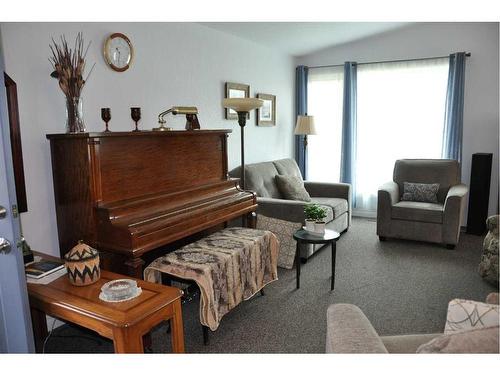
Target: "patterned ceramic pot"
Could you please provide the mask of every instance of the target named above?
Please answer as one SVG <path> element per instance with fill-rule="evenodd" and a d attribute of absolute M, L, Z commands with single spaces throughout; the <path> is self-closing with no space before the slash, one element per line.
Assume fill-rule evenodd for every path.
<path fill-rule="evenodd" d="M 87 245 L 80 240 L 79 243 L 68 252 L 64 257 L 69 280 L 74 286 L 84 286 L 92 284 L 96 282 L 100 279 L 100 270 L 99 265 L 100 261 L 98 251 Z"/>

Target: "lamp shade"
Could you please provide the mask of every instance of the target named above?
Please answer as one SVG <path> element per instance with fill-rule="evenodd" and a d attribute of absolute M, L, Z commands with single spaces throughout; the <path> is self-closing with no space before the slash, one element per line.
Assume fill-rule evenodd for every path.
<path fill-rule="evenodd" d="M 227 98 L 222 101 L 223 107 L 232 109 L 237 112 L 248 112 L 254 109 L 259 108 L 263 105 L 264 101 L 260 99 L 254 98 Z"/>
<path fill-rule="evenodd" d="M 316 127 L 315 129 L 314 117 L 312 116 L 302 115 L 298 115 L 296 125 L 294 133 L 297 135 L 315 135 L 317 134 Z"/>

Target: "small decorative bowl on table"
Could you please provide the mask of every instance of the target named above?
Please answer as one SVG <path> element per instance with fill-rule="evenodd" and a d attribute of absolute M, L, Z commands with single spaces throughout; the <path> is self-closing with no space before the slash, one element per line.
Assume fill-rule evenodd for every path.
<path fill-rule="evenodd" d="M 142 293 L 142 289 L 137 286 L 137 282 L 135 280 L 127 279 L 116 279 L 118 280 L 113 280 L 105 284 L 101 287 L 101 292 L 99 296 L 100 299 L 107 302 L 121 302 L 129 300 L 134 298 L 138 296 Z"/>
<path fill-rule="evenodd" d="M 100 270 L 99 266 L 100 260 L 98 251 L 79 240 L 79 243 L 68 252 L 64 257 L 70 283 L 76 286 L 83 286 L 90 285 L 96 282 L 100 279 Z"/>

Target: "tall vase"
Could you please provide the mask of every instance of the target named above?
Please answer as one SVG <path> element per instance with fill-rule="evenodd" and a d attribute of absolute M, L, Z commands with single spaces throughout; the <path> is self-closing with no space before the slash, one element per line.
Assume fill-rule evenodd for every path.
<path fill-rule="evenodd" d="M 76 97 L 72 98 L 70 97 L 66 97 L 66 112 L 67 116 L 66 123 L 66 129 L 67 133 L 77 133 L 86 131 L 85 126 L 83 119 L 83 101 L 81 97 Z"/>

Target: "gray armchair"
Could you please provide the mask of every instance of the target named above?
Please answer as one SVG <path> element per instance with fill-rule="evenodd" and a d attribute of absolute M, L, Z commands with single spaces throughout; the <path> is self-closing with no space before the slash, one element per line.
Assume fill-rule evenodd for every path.
<path fill-rule="evenodd" d="M 349 184 L 335 183 L 323 183 L 304 181 L 304 187 L 311 196 L 312 202 L 308 202 L 283 199 L 275 182 L 275 175 L 285 175 L 302 176 L 294 159 L 283 159 L 274 161 L 251 164 L 245 166 L 246 189 L 256 192 L 258 205 L 257 213 L 268 217 L 304 224 L 304 206 L 309 203 L 318 203 L 327 209 L 326 227 L 341 233 L 347 230 L 351 221 L 351 189 Z M 301 256 L 306 259 L 322 246 L 310 246 L 301 250 Z M 240 177 L 240 166 L 229 172 L 230 177 Z"/>
<path fill-rule="evenodd" d="M 460 225 L 465 199 L 468 189 L 465 185 L 460 183 L 460 167 L 458 161 L 445 159 L 404 159 L 396 161 L 392 181 L 385 184 L 378 190 L 377 225 L 377 234 L 382 241 L 388 237 L 432 242 L 444 244 L 453 249 L 459 241 Z M 437 195 L 438 203 L 404 201 L 400 200 L 403 190 L 403 182 L 424 183 L 440 183 Z"/>

